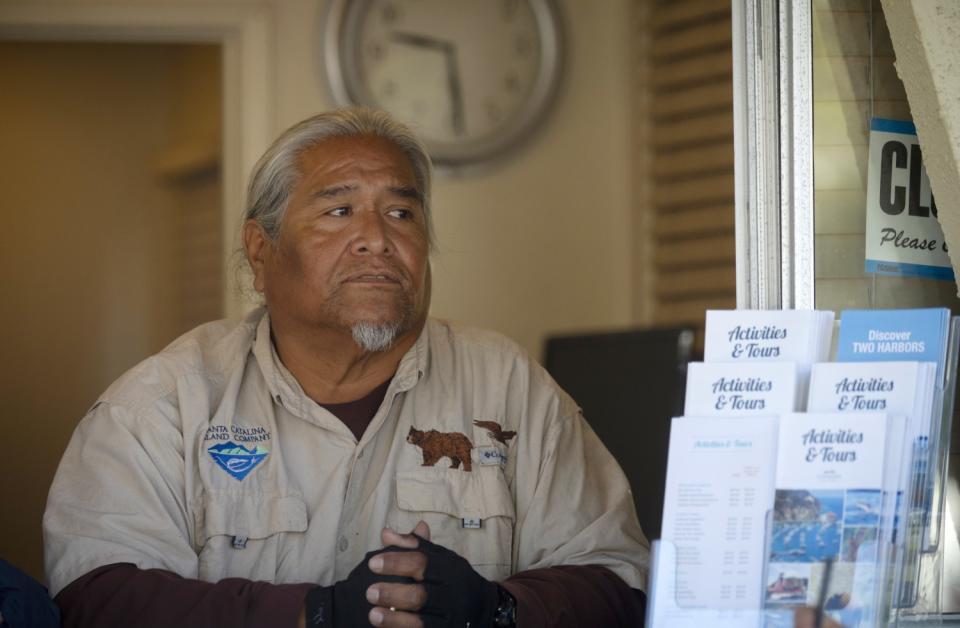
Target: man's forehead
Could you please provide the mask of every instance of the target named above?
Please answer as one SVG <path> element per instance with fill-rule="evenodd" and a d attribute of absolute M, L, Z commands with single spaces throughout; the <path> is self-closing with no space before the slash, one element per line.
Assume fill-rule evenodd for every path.
<path fill-rule="evenodd" d="M 314 189 L 309 190 L 309 195 L 313 198 L 327 198 L 332 199 L 345 196 L 360 190 L 362 186 L 351 183 L 336 183 L 326 187 L 319 185 Z M 392 195 L 411 199 L 423 203 L 423 196 L 414 185 L 405 185 L 400 183 L 396 185 L 386 185 L 382 186 L 383 190 Z"/>
<path fill-rule="evenodd" d="M 407 155 L 392 141 L 376 136 L 345 136 L 324 139 L 301 153 L 298 158 L 298 165 L 305 182 L 309 183 L 313 193 L 329 188 L 349 188 L 356 189 L 366 184 L 372 183 L 399 190 L 417 189 L 416 180 L 413 167 Z"/>

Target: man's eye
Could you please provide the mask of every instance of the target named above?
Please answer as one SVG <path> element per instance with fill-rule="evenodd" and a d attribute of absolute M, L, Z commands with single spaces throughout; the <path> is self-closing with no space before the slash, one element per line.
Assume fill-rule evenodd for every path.
<path fill-rule="evenodd" d="M 388 212 L 388 215 L 392 217 L 404 220 L 408 220 L 413 218 L 413 214 L 412 210 L 399 208 L 400 209 L 394 209 Z"/>
<path fill-rule="evenodd" d="M 338 207 L 327 212 L 327 215 L 338 217 L 348 216 L 350 213 L 350 207 Z"/>

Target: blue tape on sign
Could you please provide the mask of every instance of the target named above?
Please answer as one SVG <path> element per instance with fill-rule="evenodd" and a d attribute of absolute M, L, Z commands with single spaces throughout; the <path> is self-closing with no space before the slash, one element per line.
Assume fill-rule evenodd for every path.
<path fill-rule="evenodd" d="M 912 135 L 916 135 L 916 127 L 912 122 L 908 121 L 893 120 L 878 118 L 871 119 L 871 130 L 885 132 Z"/>
<path fill-rule="evenodd" d="M 950 281 L 954 280 L 954 273 L 952 268 L 936 266 L 872 260 L 865 260 L 865 271 L 869 273 L 875 273 L 883 275 L 896 276 L 910 276 L 935 279 L 939 280 Z"/>

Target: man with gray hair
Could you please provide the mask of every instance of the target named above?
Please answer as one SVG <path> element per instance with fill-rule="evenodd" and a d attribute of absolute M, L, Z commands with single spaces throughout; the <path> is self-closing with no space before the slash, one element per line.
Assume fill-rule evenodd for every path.
<path fill-rule="evenodd" d="M 381 112 L 349 108 L 315 116 L 292 127 L 274 143 L 254 168 L 242 241 L 255 287 L 266 303 L 239 323 L 215 322 L 193 330 L 124 375 L 105 392 L 78 426 L 53 481 L 44 518 L 46 573 L 66 626 L 583 626 L 638 626 L 642 621 L 648 550 L 623 473 L 584 421 L 576 404 L 518 346 L 499 335 L 428 318 L 432 232 L 429 158 L 413 134 Z"/>

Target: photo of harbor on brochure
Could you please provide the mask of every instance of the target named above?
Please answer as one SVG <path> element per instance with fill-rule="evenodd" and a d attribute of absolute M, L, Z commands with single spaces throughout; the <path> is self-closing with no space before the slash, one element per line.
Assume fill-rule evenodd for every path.
<path fill-rule="evenodd" d="M 829 577 L 824 608 L 834 617 L 844 619 L 844 625 L 858 626 L 863 615 L 863 596 L 872 593 L 875 584 L 873 576 L 882 503 L 882 491 L 872 489 L 822 490 L 776 490 L 772 535 L 765 586 L 765 608 L 771 611 L 788 607 L 817 603 L 825 578 Z"/>

